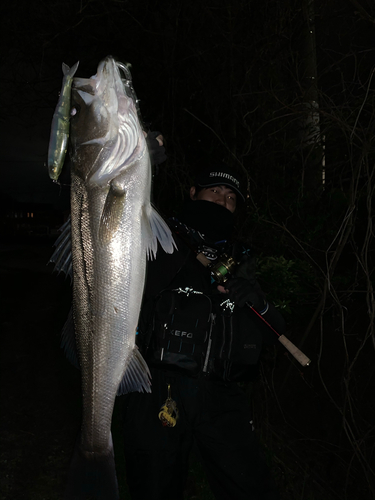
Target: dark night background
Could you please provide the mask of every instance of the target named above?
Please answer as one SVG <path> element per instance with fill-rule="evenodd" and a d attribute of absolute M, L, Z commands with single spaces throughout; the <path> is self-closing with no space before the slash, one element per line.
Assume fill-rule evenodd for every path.
<path fill-rule="evenodd" d="M 132 64 L 133 83 L 141 104 L 142 113 L 151 130 L 163 131 L 168 157 L 155 180 L 154 198 L 163 213 L 171 214 L 181 201 L 195 171 L 203 164 L 224 161 L 250 178 L 250 194 L 246 209 L 238 218 L 237 233 L 251 244 L 259 257 L 259 278 L 265 291 L 283 313 L 288 323 L 287 336 L 312 359 L 311 367 L 303 368 L 281 347 L 263 354 L 258 381 L 245 387 L 254 405 L 254 419 L 284 500 L 366 500 L 375 499 L 375 439 L 374 229 L 373 225 L 375 100 L 375 6 L 373 0 L 210 0 L 203 2 L 180 0 L 121 0 L 33 1 L 13 0 L 0 6 L 1 23 L 0 88 L 1 105 L 0 202 L 1 209 L 0 264 L 2 291 L 0 500 L 53 500 L 61 498 L 69 460 L 78 428 L 80 407 L 79 374 L 65 359 L 59 345 L 60 332 L 70 306 L 70 283 L 47 265 L 58 230 L 69 212 L 69 187 L 52 184 L 46 168 L 50 124 L 62 81 L 62 61 L 71 66 L 79 59 L 80 63 L 76 76 L 93 76 L 100 59 L 109 54 Z M 210 499 L 199 463 L 193 458 L 187 498 Z M 127 499 L 118 406 L 114 416 L 115 451 L 122 497 Z"/>

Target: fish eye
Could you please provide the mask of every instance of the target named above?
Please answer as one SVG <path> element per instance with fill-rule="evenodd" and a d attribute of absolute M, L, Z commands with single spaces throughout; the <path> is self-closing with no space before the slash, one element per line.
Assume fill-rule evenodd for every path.
<path fill-rule="evenodd" d="M 71 109 L 70 114 L 71 117 L 73 117 L 77 115 L 79 111 L 79 107 L 78 105 L 74 105 Z"/>

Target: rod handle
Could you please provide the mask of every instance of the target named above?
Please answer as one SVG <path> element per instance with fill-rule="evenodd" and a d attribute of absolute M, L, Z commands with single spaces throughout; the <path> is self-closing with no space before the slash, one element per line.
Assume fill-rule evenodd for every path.
<path fill-rule="evenodd" d="M 308 366 L 311 362 L 311 360 L 301 351 L 284 335 L 279 335 L 278 339 L 283 345 L 302 366 Z"/>

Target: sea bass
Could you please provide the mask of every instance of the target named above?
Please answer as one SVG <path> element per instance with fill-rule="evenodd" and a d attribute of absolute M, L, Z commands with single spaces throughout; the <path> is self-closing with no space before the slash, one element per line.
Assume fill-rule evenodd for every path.
<path fill-rule="evenodd" d="M 147 256 L 156 255 L 157 239 L 166 252 L 172 253 L 174 248 L 173 238 L 167 225 L 150 204 L 151 168 L 145 137 L 137 115 L 136 105 L 129 89 L 129 82 L 122 81 L 120 71 L 122 65 L 109 56 L 98 65 L 96 76 L 87 79 L 74 78 L 72 87 L 70 129 L 71 156 L 71 224 L 73 271 L 73 312 L 79 361 L 82 375 L 83 414 L 80 438 L 71 465 L 65 499 L 97 499 L 114 500 L 118 498 L 111 432 L 111 421 L 115 398 L 120 386 L 120 393 L 134 391 L 150 391 L 149 371 L 135 344 L 135 338 L 144 285 Z"/>

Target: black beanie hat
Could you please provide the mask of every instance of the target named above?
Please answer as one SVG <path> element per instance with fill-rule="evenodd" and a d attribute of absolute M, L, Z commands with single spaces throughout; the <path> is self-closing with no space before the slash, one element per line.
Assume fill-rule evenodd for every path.
<path fill-rule="evenodd" d="M 245 201 L 243 181 L 241 181 L 239 174 L 231 169 L 227 165 L 221 165 L 203 169 L 197 175 L 195 181 L 195 186 L 206 188 L 214 186 L 224 185 L 231 188 L 240 198 L 243 202 Z"/>

